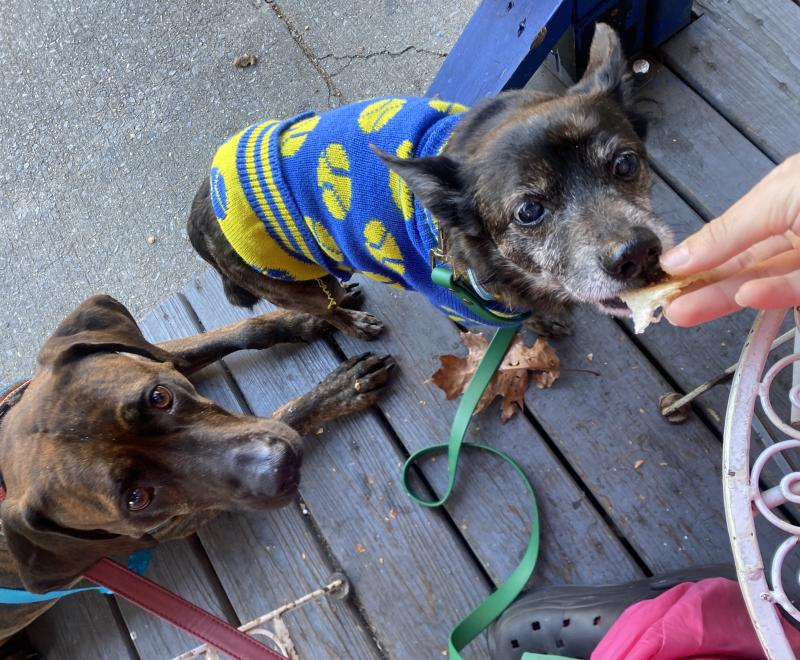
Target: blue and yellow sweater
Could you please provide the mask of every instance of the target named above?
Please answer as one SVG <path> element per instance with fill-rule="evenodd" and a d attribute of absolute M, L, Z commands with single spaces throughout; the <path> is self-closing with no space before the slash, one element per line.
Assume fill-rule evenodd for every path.
<path fill-rule="evenodd" d="M 355 272 L 390 285 L 420 292 L 454 320 L 483 323 L 454 294 L 432 282 L 429 253 L 438 243 L 438 229 L 435 219 L 412 194 L 404 181 L 387 167 L 370 149 L 371 144 L 402 158 L 431 156 L 440 153 L 467 107 L 426 98 L 389 98 L 359 102 L 319 115 L 308 113 L 283 121 L 270 121 L 252 126 L 231 138 L 216 152 L 210 173 L 211 202 L 224 234 L 241 259 L 266 276 L 283 281 L 312 280 L 331 274 L 345 281 Z M 494 311 L 511 311 L 493 303 Z"/>

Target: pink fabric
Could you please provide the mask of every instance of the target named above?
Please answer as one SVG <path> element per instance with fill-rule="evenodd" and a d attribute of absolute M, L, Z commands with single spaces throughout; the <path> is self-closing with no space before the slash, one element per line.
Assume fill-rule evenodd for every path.
<path fill-rule="evenodd" d="M 610 629 L 591 656 L 591 660 L 678 660 L 763 659 L 764 654 L 751 623 L 737 582 L 723 578 L 712 578 L 695 583 L 683 583 L 672 588 L 653 599 L 640 602 L 628 607 Z M 783 627 L 794 650 L 800 654 L 800 633 L 784 621 Z"/>

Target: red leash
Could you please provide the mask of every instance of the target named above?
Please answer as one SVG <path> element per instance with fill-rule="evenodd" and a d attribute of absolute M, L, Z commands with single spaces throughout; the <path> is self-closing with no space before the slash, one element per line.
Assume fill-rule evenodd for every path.
<path fill-rule="evenodd" d="M 123 597 L 145 610 L 167 621 L 200 639 L 211 646 L 238 660 L 287 660 L 285 657 L 268 648 L 255 639 L 177 595 L 109 559 L 103 558 L 86 573 L 85 577 Z"/>

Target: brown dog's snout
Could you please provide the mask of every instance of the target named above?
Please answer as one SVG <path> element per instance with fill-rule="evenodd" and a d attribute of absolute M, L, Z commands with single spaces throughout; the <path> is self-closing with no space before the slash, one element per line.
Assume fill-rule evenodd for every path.
<path fill-rule="evenodd" d="M 632 236 L 623 242 L 613 244 L 608 251 L 601 259 L 601 265 L 608 274 L 615 278 L 626 282 L 630 282 L 654 270 L 658 265 L 662 249 L 661 241 L 651 230 L 645 227 L 634 227 Z"/>
<path fill-rule="evenodd" d="M 228 467 L 230 474 L 229 482 L 238 490 L 240 495 L 246 499 L 263 500 L 266 505 L 271 500 L 294 494 L 298 484 L 302 459 L 302 451 L 300 446 L 280 440 L 267 443 L 255 442 L 233 450 L 228 461 Z"/>

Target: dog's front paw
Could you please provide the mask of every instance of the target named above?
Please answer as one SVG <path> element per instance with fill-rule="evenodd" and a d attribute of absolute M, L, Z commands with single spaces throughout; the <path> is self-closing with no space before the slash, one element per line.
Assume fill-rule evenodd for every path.
<path fill-rule="evenodd" d="M 525 326 L 534 332 L 541 336 L 557 338 L 571 335 L 573 323 L 571 311 L 566 309 L 544 314 L 534 314 L 525 321 Z"/>
<path fill-rule="evenodd" d="M 326 393 L 325 399 L 320 402 L 320 406 L 330 406 L 337 410 L 337 416 L 357 412 L 374 404 L 382 397 L 396 363 L 391 355 L 374 355 L 369 352 L 349 359 L 340 365 L 321 384 Z"/>
<path fill-rule="evenodd" d="M 342 286 L 345 292 L 339 301 L 339 305 L 348 309 L 355 310 L 360 309 L 364 300 L 364 294 L 358 282 L 342 283 Z"/>
<path fill-rule="evenodd" d="M 351 310 L 348 310 L 348 321 L 346 327 L 342 328 L 343 332 L 355 338 L 365 340 L 371 340 L 377 338 L 383 331 L 385 327 L 382 321 L 367 312 Z"/>

